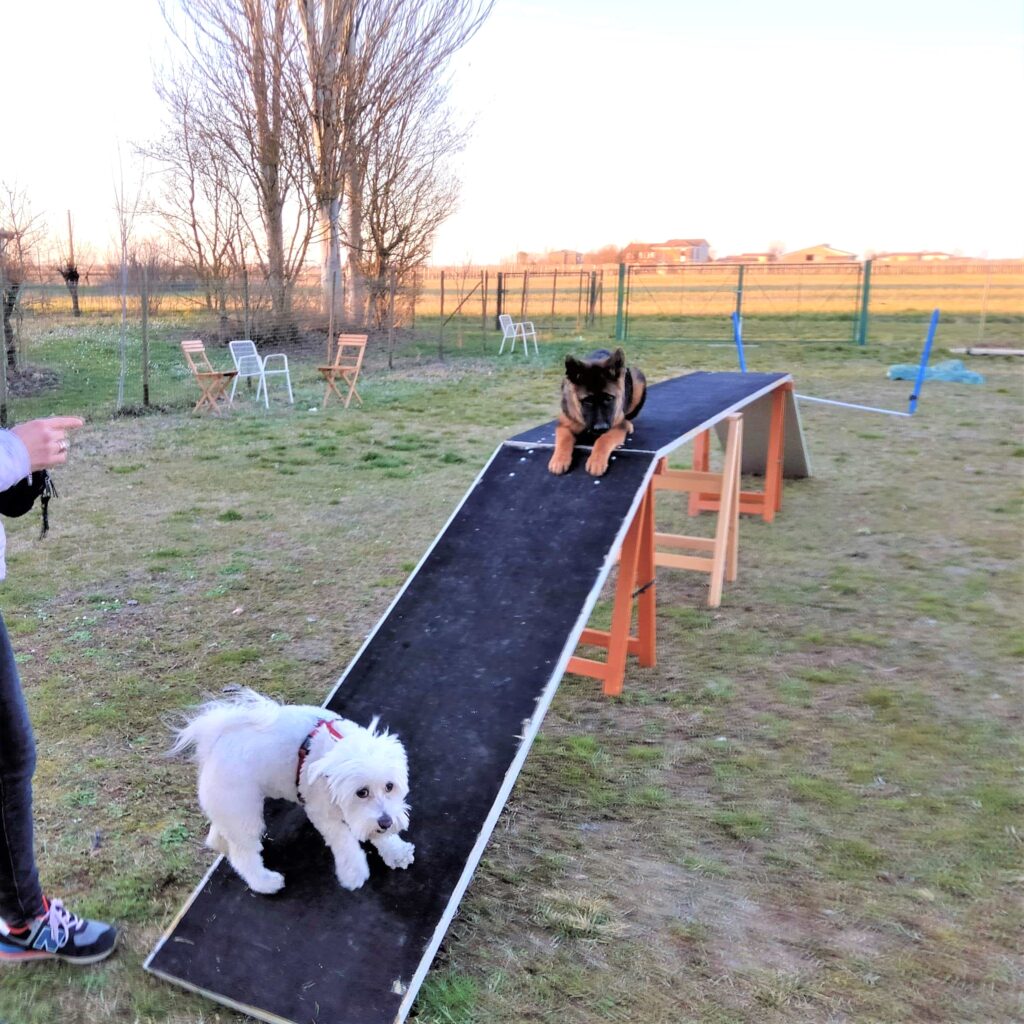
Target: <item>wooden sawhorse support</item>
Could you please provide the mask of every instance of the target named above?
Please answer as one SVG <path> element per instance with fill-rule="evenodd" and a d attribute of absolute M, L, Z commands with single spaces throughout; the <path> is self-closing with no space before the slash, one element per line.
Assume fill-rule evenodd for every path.
<path fill-rule="evenodd" d="M 785 418 L 788 395 L 793 389 L 793 382 L 787 382 L 773 391 L 766 461 L 764 472 L 765 486 L 763 491 L 740 491 L 738 513 L 760 515 L 766 523 L 773 522 L 776 512 L 781 509 Z M 710 444 L 710 431 L 704 431 L 694 439 L 693 458 L 693 471 L 707 472 L 709 468 Z M 703 511 L 716 511 L 720 508 L 718 495 L 691 491 L 688 508 L 689 515 L 694 516 Z"/>
<path fill-rule="evenodd" d="M 653 485 L 649 485 L 622 543 L 610 631 L 585 628 L 580 637 L 580 644 L 602 647 L 608 651 L 606 662 L 574 655 L 570 658 L 566 671 L 602 680 L 604 695 L 617 696 L 622 692 L 627 654 L 636 655 L 644 668 L 656 665 L 656 627 L 655 623 L 656 589 L 654 551 L 654 502 Z M 631 635 L 634 600 L 637 604 L 637 634 Z"/>
<path fill-rule="evenodd" d="M 684 491 L 708 500 L 708 508 L 713 503 L 718 512 L 718 521 L 714 538 L 660 533 L 654 533 L 655 545 L 693 551 L 709 552 L 711 556 L 655 551 L 655 565 L 706 572 L 711 574 L 708 607 L 714 608 L 720 605 L 724 580 L 736 580 L 738 557 L 738 526 L 740 502 L 740 471 L 742 463 L 742 415 L 734 414 L 727 418 L 728 428 L 724 464 L 722 473 L 693 470 L 672 470 L 667 467 L 667 459 L 660 460 L 651 484 L 653 490 Z"/>
<path fill-rule="evenodd" d="M 738 555 L 738 504 L 742 442 L 742 415 L 730 415 L 724 472 L 720 473 L 668 469 L 666 459 L 661 459 L 624 539 L 619 558 L 619 569 L 610 630 L 583 629 L 578 643 L 604 648 L 608 653 L 605 661 L 575 655 L 569 659 L 566 671 L 603 681 L 603 694 L 614 697 L 622 693 L 627 655 L 635 655 L 644 668 L 656 665 L 656 565 L 710 572 L 709 608 L 720 604 L 723 581 L 736 579 Z M 701 487 L 721 505 L 715 538 L 693 537 L 655 532 L 655 494 L 657 490 L 692 491 Z M 657 552 L 657 544 L 710 552 L 710 557 Z M 631 634 L 634 601 L 637 605 L 637 632 Z"/>

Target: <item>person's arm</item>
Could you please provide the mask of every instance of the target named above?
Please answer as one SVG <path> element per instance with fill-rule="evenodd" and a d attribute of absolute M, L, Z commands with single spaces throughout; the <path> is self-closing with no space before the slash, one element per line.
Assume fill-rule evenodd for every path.
<path fill-rule="evenodd" d="M 23 422 L 13 427 L 8 433 L 15 435 L 27 451 L 30 472 L 45 469 L 67 462 L 68 442 L 67 437 L 68 431 L 83 426 L 84 421 L 78 417 L 64 416 L 55 416 Z"/>
<path fill-rule="evenodd" d="M 9 430 L 0 430 L 0 492 L 5 491 L 30 475 L 32 470 L 30 457 L 27 447 L 19 436 Z"/>

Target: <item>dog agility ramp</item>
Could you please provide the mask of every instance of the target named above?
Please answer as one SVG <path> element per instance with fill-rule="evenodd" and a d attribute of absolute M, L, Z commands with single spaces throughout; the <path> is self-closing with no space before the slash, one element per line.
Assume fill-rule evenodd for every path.
<path fill-rule="evenodd" d="M 403 1021 L 467 887 L 660 457 L 726 416 L 790 381 L 785 374 L 694 374 L 653 386 L 634 434 L 599 481 L 583 472 L 586 451 L 576 450 L 572 472 L 559 478 L 546 472 L 551 443 L 525 434 L 499 447 L 342 678 L 325 706 L 361 723 L 375 714 L 404 740 L 409 759 L 412 815 L 407 837 L 416 844 L 415 863 L 407 870 L 388 870 L 371 848 L 369 882 L 353 893 L 338 887 L 329 851 L 300 808 L 282 802 L 268 806 L 265 862 L 287 878 L 281 894 L 253 895 L 221 858 L 216 862 L 146 961 L 148 971 L 264 1020 L 312 1024 L 387 1024 Z"/>

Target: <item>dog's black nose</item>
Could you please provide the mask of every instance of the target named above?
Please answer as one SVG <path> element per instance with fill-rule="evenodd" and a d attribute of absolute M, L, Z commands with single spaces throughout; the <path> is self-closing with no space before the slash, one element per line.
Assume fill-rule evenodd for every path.
<path fill-rule="evenodd" d="M 392 818 L 388 815 L 384 813 L 377 821 L 378 826 L 381 831 L 387 831 L 392 825 Z"/>

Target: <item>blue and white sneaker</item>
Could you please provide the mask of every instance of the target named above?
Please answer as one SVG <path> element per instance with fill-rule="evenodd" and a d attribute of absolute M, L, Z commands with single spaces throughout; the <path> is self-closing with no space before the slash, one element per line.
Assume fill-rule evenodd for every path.
<path fill-rule="evenodd" d="M 67 910 L 59 899 L 48 901 L 44 898 L 44 912 L 20 927 L 11 926 L 0 917 L 0 964 L 24 962 L 46 959 L 55 959 L 78 964 L 92 964 L 104 959 L 113 951 L 117 938 L 117 930 L 104 922 L 82 919 Z"/>

